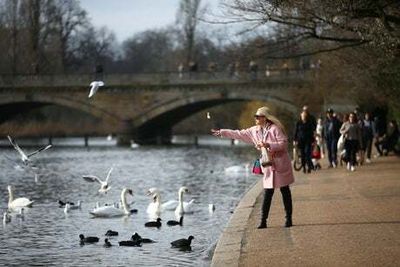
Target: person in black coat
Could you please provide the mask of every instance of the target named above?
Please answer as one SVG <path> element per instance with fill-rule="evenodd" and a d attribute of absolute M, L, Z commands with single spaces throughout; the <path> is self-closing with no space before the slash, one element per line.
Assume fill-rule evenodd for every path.
<path fill-rule="evenodd" d="M 302 165 L 304 173 L 306 173 L 306 167 L 307 165 L 309 174 L 313 168 L 313 165 L 311 157 L 311 152 L 312 144 L 314 141 L 314 133 L 315 129 L 314 124 L 307 112 L 303 110 L 300 115 L 300 120 L 296 124 L 295 128 L 294 141 L 294 145 L 297 145 L 300 151 L 301 155 Z"/>
<path fill-rule="evenodd" d="M 329 163 L 329 167 L 336 167 L 337 165 L 337 143 L 340 136 L 340 132 L 339 131 L 341 127 L 341 122 L 334 116 L 333 115 L 334 112 L 331 108 L 327 110 L 326 116 L 326 120 L 324 124 L 324 137 L 325 139 L 328 152 Z"/>

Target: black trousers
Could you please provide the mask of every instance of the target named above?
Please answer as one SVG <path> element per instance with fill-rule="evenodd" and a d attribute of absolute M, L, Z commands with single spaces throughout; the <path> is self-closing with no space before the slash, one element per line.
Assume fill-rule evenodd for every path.
<path fill-rule="evenodd" d="M 289 186 L 285 186 L 280 188 L 281 193 L 286 214 L 286 218 L 291 218 L 292 216 L 292 201 L 291 192 Z M 273 193 L 274 195 L 274 189 L 264 189 L 264 199 L 261 212 L 261 219 L 262 221 L 267 220 L 271 204 Z"/>

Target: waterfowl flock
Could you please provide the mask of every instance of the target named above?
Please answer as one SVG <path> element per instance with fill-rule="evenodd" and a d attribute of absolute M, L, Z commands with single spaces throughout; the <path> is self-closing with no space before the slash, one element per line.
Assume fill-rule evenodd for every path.
<path fill-rule="evenodd" d="M 161 192 L 158 188 L 154 187 L 148 189 L 147 194 L 151 199 L 146 211 L 147 215 L 150 220 L 144 224 L 145 227 L 158 229 L 163 226 L 161 216 L 168 211 L 173 211 L 177 220 L 168 220 L 166 225 L 171 226 L 183 226 L 183 220 L 185 215 L 195 212 L 195 202 L 193 198 L 189 202 L 184 201 L 184 194 L 191 192 L 187 186 L 181 186 L 178 191 L 178 200 L 172 200 L 162 203 L 161 198 Z M 139 210 L 130 208 L 131 203 L 128 203 L 128 197 L 133 197 L 133 190 L 129 188 L 122 188 L 120 196 L 120 201 L 115 203 L 101 205 L 97 202 L 96 206 L 88 213 L 94 218 L 109 218 L 130 216 Z M 8 208 L 3 214 L 3 224 L 9 224 L 12 220 L 12 216 L 23 219 L 25 215 L 24 209 L 33 207 L 35 202 L 25 197 L 14 197 L 14 187 L 10 185 L 7 187 L 9 195 Z M 112 188 L 109 183 L 111 174 L 115 166 L 111 166 L 104 181 L 93 175 L 81 175 L 85 181 L 98 183 L 100 186 L 99 193 L 105 194 Z M 136 231 L 131 237 L 131 239 L 118 241 L 119 246 L 139 247 L 146 243 L 156 243 L 158 242 L 148 238 L 142 238 Z M 18 151 L 24 164 L 32 164 L 30 157 L 50 148 L 50 145 L 42 148 L 30 154 L 25 154 L 15 141 L 9 135 L 8 138 L 13 147 Z M 82 201 L 73 202 L 58 200 L 58 206 L 67 214 L 73 211 L 82 209 Z M 171 242 L 171 247 L 187 250 L 191 250 L 191 243 L 194 238 L 192 235 L 187 238 L 182 238 Z M 85 245 L 97 243 L 101 240 L 96 236 L 87 236 L 82 233 L 79 236 L 79 245 Z M 113 245 L 110 239 L 114 238 L 120 234 L 112 230 L 108 230 L 105 234 L 103 247 L 110 247 Z"/>

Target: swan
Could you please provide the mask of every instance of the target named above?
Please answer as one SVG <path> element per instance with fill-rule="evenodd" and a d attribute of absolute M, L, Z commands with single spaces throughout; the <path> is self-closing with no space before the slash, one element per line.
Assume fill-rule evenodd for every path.
<path fill-rule="evenodd" d="M 99 88 L 100 87 L 105 85 L 103 81 L 92 81 L 90 84 L 91 87 L 90 92 L 88 96 L 88 98 L 90 98 L 96 93 Z"/>
<path fill-rule="evenodd" d="M 30 157 L 35 155 L 52 147 L 52 145 L 48 145 L 37 150 L 29 154 L 26 154 L 11 137 L 8 135 L 7 137 L 14 148 L 16 150 L 17 150 L 21 157 L 21 159 L 25 165 L 29 165 L 28 164 L 31 160 L 30 161 Z"/>
<path fill-rule="evenodd" d="M 161 199 L 160 192 L 157 188 L 153 187 L 153 188 L 148 189 L 147 194 L 148 195 L 152 196 L 152 202 L 150 203 L 149 204 L 146 211 L 148 214 L 149 215 L 156 218 L 160 216 L 161 212 Z"/>
<path fill-rule="evenodd" d="M 109 185 L 109 180 L 112 170 L 113 172 L 113 167 L 111 167 L 109 171 L 105 180 L 105 181 L 100 180 L 97 176 L 91 175 L 84 175 L 82 178 L 87 181 L 90 182 L 97 182 L 100 184 L 100 188 L 98 191 L 101 193 L 105 193 L 112 188 Z"/>
<path fill-rule="evenodd" d="M 32 207 L 32 205 L 34 201 L 32 201 L 27 198 L 22 197 L 14 199 L 13 191 L 12 186 L 9 185 L 8 188 L 9 196 L 8 209 L 12 210 L 16 210 L 23 207 Z"/>
<path fill-rule="evenodd" d="M 113 206 L 104 206 L 93 209 L 95 210 L 90 211 L 90 214 L 96 217 L 113 217 L 129 215 L 131 214 L 131 211 L 130 211 L 126 201 L 126 195 L 128 194 L 133 195 L 132 190 L 130 189 L 124 188 L 121 193 L 121 197 L 122 205 L 123 209 L 120 209 Z"/>
<path fill-rule="evenodd" d="M 179 195 L 179 201 L 178 205 L 175 210 L 175 214 L 177 218 L 178 218 L 184 214 L 186 213 L 190 213 L 190 208 L 194 201 L 194 199 L 193 199 L 185 205 L 184 206 L 183 200 L 183 196 L 184 192 L 189 192 L 188 188 L 184 186 L 182 187 L 181 187 L 178 193 Z"/>
<path fill-rule="evenodd" d="M 179 203 L 179 201 L 177 200 L 169 200 L 161 205 L 161 209 L 164 210 L 168 210 L 172 211 L 176 209 Z M 183 204 L 184 208 L 190 206 L 194 201 L 194 199 L 190 200 L 192 201 L 187 202 L 183 201 Z M 187 187 L 181 187 L 178 192 L 178 197 L 180 196 L 180 192 L 183 191 L 187 190 L 186 192 L 188 192 L 188 190 Z"/>

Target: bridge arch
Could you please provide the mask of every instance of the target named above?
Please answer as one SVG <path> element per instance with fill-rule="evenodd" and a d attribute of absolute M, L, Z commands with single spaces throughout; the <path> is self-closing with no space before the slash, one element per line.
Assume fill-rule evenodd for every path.
<path fill-rule="evenodd" d="M 144 113 L 137 116 L 132 122 L 131 128 L 134 129 L 134 139 L 136 142 L 144 144 L 157 142 L 166 143 L 170 143 L 172 132 L 172 127 L 179 122 L 197 112 L 217 105 L 234 101 L 250 101 L 255 100 L 268 102 L 272 102 L 288 111 L 293 117 L 297 116 L 299 109 L 293 102 L 286 100 L 277 96 L 262 94 L 243 95 L 236 92 L 228 92 L 226 93 L 210 93 L 193 95 L 186 97 L 178 98 L 162 103 L 158 107 L 153 107 Z"/>
<path fill-rule="evenodd" d="M 94 105 L 92 105 L 88 102 L 80 101 L 75 98 L 69 98 L 65 96 L 58 96 L 47 94 L 41 94 L 36 93 L 32 94 L 20 94 L 6 95 L 0 99 L 0 110 L 8 110 L 4 112 L 14 112 L 6 108 L 14 105 L 19 105 L 27 107 L 28 111 L 32 107 L 38 107 L 48 105 L 57 105 L 81 111 L 88 114 L 101 119 L 107 122 L 117 125 L 119 124 L 120 120 L 118 117 L 111 113 Z M 9 118 L 11 114 L 5 114 L 3 113 L 2 117 Z M 0 117 L 0 122 L 4 122 L 4 119 Z"/>

